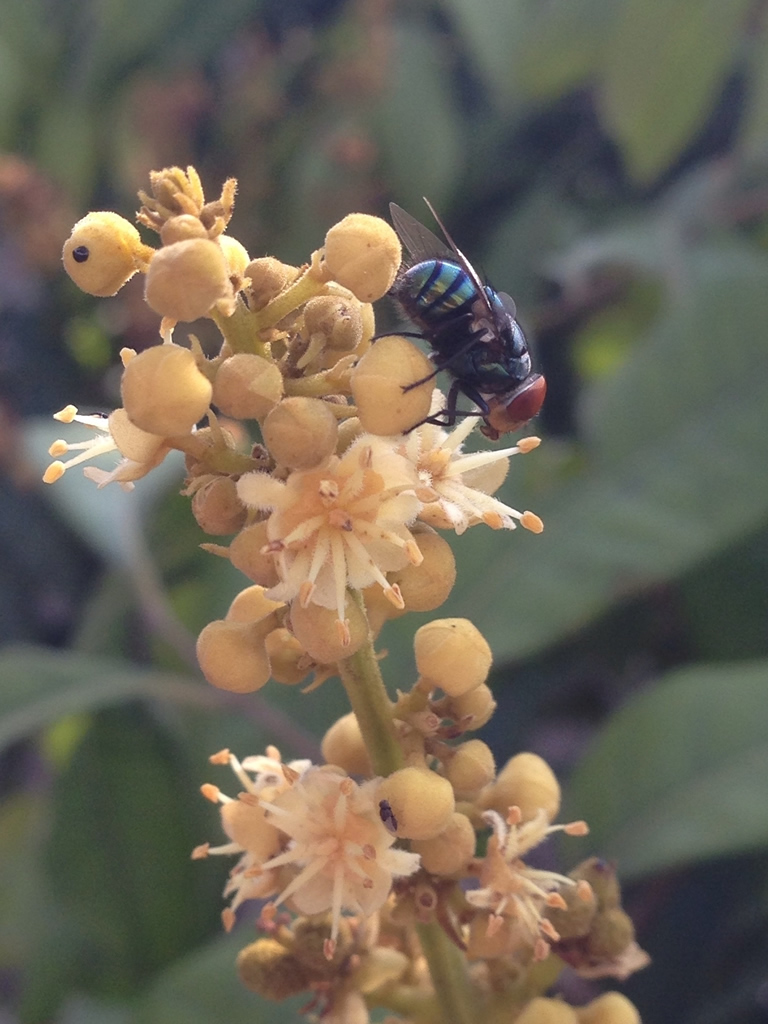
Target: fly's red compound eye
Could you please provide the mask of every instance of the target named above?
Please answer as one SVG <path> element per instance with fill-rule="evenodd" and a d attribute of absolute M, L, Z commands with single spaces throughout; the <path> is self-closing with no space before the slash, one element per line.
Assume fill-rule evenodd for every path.
<path fill-rule="evenodd" d="M 513 431 L 523 426 L 540 412 L 546 393 L 546 380 L 541 374 L 533 374 L 512 392 L 503 395 L 493 396 L 488 399 L 489 411 L 485 418 L 489 428 L 488 435 L 497 437 L 501 434 Z"/>

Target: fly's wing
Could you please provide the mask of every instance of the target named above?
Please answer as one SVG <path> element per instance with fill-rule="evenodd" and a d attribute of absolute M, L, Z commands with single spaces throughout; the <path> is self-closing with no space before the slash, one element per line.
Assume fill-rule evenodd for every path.
<path fill-rule="evenodd" d="M 478 296 L 486 307 L 487 314 L 492 322 L 496 323 L 496 317 L 484 284 L 472 265 L 456 244 L 439 217 L 428 199 L 424 196 L 424 201 L 438 224 L 458 261 L 470 278 L 476 290 Z"/>
<path fill-rule="evenodd" d="M 498 292 L 497 295 L 505 311 L 509 314 L 512 319 L 516 319 L 516 305 L 511 296 L 504 292 Z"/>
<path fill-rule="evenodd" d="M 443 257 L 453 258 L 454 254 L 445 244 L 442 240 L 395 203 L 390 203 L 390 212 L 393 224 L 398 234 L 414 261 Z"/>

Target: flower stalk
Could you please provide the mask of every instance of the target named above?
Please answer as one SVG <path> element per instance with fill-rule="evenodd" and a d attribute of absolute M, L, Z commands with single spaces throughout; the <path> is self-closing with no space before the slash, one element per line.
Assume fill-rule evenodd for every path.
<path fill-rule="evenodd" d="M 85 475 L 101 487 L 114 482 L 129 490 L 176 448 L 185 454 L 184 494 L 203 533 L 233 540 L 202 547 L 232 563 L 248 581 L 223 614 L 198 635 L 196 654 L 202 673 L 215 688 L 250 695 L 273 681 L 311 691 L 339 676 L 351 708 L 322 737 L 322 761 L 284 760 L 275 746 L 241 760 L 227 748 L 210 757 L 212 766 L 232 769 L 238 790 L 234 797 L 208 782 L 201 794 L 218 807 L 224 843 L 198 845 L 192 858 L 236 857 L 224 890 L 223 926 L 230 931 L 244 904 L 259 902 L 258 936 L 236 959 L 243 985 L 274 1001 L 311 991 L 318 1020 L 369 1024 L 369 1009 L 380 1006 L 400 1014 L 405 1024 L 511 1024 L 536 1021 L 639 1023 L 634 1006 L 613 992 L 578 1010 L 545 995 L 565 964 L 589 977 L 624 977 L 648 962 L 623 908 L 614 868 L 595 856 L 566 875 L 528 865 L 527 854 L 556 831 L 585 835 L 585 822 L 555 825 L 561 787 L 548 764 L 532 752 L 517 753 L 498 770 L 492 750 L 473 734 L 488 722 L 496 706 L 488 683 L 493 653 L 479 630 L 466 618 L 431 619 L 414 633 L 415 679 L 386 689 L 377 652 L 378 637 L 393 616 L 439 609 L 457 582 L 456 558 L 441 533 L 480 528 L 541 534 L 543 521 L 494 497 L 514 457 L 536 450 L 538 437 L 468 455 L 461 448 L 478 421 L 471 415 L 455 426 L 455 385 L 448 400 L 433 388 L 434 363 L 405 336 L 376 336 L 373 303 L 390 292 L 428 326 L 442 308 L 450 340 L 467 329 L 466 353 L 494 335 L 494 351 L 506 344 L 489 302 L 440 292 L 451 275 L 426 271 L 429 314 L 407 287 L 399 236 L 386 222 L 366 214 L 350 214 L 328 231 L 324 246 L 301 268 L 268 257 L 252 258 L 229 233 L 237 182 L 229 178 L 216 201 L 206 202 L 197 172 L 174 167 L 152 173 L 137 220 L 161 238 L 157 250 L 143 243 L 135 227 L 117 214 L 96 212 L 78 221 L 63 251 L 65 269 L 91 295 L 111 296 L 137 272 L 145 275 L 145 300 L 160 318 L 161 345 L 122 351 L 121 406 L 108 416 L 83 415 L 69 405 L 55 418 L 88 429 L 91 439 L 53 442 L 46 483 L 92 458 L 118 453 L 111 472 L 88 466 Z M 490 395 L 481 431 L 491 439 L 524 425 L 542 402 L 543 378 L 531 398 L 516 387 L 508 404 Z M 189 347 L 173 343 L 175 325 L 205 317 L 217 324 L 223 341 L 219 353 L 208 359 L 193 336 Z M 476 286 L 457 263 L 456 295 Z M 412 234 L 402 210 L 395 218 Z"/>

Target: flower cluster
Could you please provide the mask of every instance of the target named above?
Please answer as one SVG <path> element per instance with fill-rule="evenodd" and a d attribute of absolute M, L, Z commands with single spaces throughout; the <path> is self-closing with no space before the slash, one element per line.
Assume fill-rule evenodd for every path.
<path fill-rule="evenodd" d="M 495 704 L 487 683 L 492 653 L 480 632 L 466 618 L 433 619 L 415 633 L 416 680 L 392 700 L 383 685 L 374 644 L 386 620 L 409 611 L 432 612 L 447 599 L 457 575 L 446 531 L 458 535 L 475 526 L 540 533 L 544 525 L 532 511 L 519 511 L 495 496 L 513 456 L 534 451 L 540 439 L 526 436 L 512 446 L 465 453 L 462 448 L 478 419 L 469 415 L 450 431 L 439 425 L 445 399 L 432 385 L 433 365 L 419 348 L 399 334 L 376 339 L 372 304 L 392 289 L 402 261 L 399 237 L 384 220 L 352 213 L 330 229 L 322 246 L 302 268 L 249 254 L 228 232 L 237 189 L 233 179 L 209 202 L 194 169 L 169 168 L 151 174 L 150 191 L 140 193 L 139 225 L 158 233 L 159 246 L 146 245 L 135 226 L 112 212 L 92 212 L 77 223 L 64 247 L 64 268 L 91 295 L 111 296 L 136 273 L 144 274 L 146 303 L 159 315 L 160 343 L 141 352 L 123 349 L 122 406 L 107 417 L 83 415 L 69 405 L 56 419 L 95 431 L 92 440 L 53 443 L 46 483 L 99 454 L 119 453 L 112 470 L 86 468 L 90 480 L 130 488 L 175 449 L 184 453 L 192 513 L 206 534 L 231 541 L 203 545 L 212 554 L 227 558 L 249 580 L 222 618 L 206 625 L 197 640 L 199 666 L 211 685 L 241 694 L 258 690 L 270 680 L 311 689 L 339 675 L 353 708 L 328 730 L 322 742 L 323 764 L 283 760 L 275 748 L 240 761 L 226 749 L 210 759 L 233 770 L 240 789 L 234 798 L 208 783 L 202 793 L 219 807 L 225 844 L 198 846 L 192 856 L 234 855 L 223 922 L 230 929 L 243 902 L 258 901 L 261 937 L 242 950 L 237 966 L 244 984 L 270 999 L 310 990 L 324 1022 L 367 1022 L 369 1007 L 383 1006 L 402 1019 L 467 1023 L 482 1016 L 505 1021 L 631 1022 L 640 1020 L 630 1002 L 612 992 L 577 1010 L 543 995 L 564 962 L 587 976 L 624 976 L 644 964 L 611 867 L 593 858 L 567 876 L 530 865 L 527 855 L 554 831 L 585 836 L 584 822 L 555 825 L 561 791 L 549 766 L 533 753 L 517 754 L 498 772 L 490 748 L 471 734 L 490 720 Z M 175 325 L 204 317 L 214 321 L 223 338 L 218 352 L 206 354 L 192 335 L 189 348 L 173 342 Z"/>

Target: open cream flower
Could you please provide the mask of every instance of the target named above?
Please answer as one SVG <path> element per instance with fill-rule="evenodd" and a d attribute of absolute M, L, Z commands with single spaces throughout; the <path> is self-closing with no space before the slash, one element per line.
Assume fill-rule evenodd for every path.
<path fill-rule="evenodd" d="M 554 832 L 561 831 L 574 836 L 586 835 L 589 829 L 584 821 L 577 821 L 562 825 L 550 825 L 546 812 L 542 809 L 529 821 L 523 821 L 519 807 L 511 807 L 506 822 L 496 811 L 487 811 L 483 816 L 492 829 L 486 855 L 483 859 L 480 872 L 481 887 L 467 892 L 467 901 L 477 908 L 490 911 L 487 928 L 488 936 L 507 927 L 511 948 L 505 952 L 513 952 L 517 945 L 533 946 L 535 959 L 543 959 L 549 951 L 549 941 L 558 941 L 559 935 L 544 914 L 547 907 L 565 908 L 565 902 L 558 891 L 565 886 L 575 886 L 585 899 L 591 896 L 590 884 L 550 871 L 528 867 L 521 858 Z"/>
<path fill-rule="evenodd" d="M 230 841 L 214 848 L 208 842 L 197 847 L 192 852 L 192 859 L 203 859 L 210 855 L 242 855 L 231 872 L 224 890 L 224 897 L 232 897 L 230 904 L 222 913 L 223 926 L 229 931 L 235 923 L 235 913 L 240 904 L 249 899 L 264 899 L 275 895 L 279 887 L 279 871 L 263 870 L 263 863 L 282 848 L 284 837 L 267 819 L 266 812 L 260 801 L 261 797 L 273 797 L 309 768 L 311 762 L 306 760 L 283 763 L 278 749 L 269 745 L 265 755 L 249 756 L 241 762 L 228 750 L 223 750 L 209 758 L 212 764 L 230 766 L 243 788 L 235 800 L 210 783 L 202 787 L 202 794 L 212 802 L 221 804 L 221 826 Z"/>
<path fill-rule="evenodd" d="M 124 490 L 132 490 L 134 481 L 141 478 L 162 462 L 170 450 L 163 437 L 151 434 L 136 427 L 128 418 L 124 408 L 115 409 L 108 417 L 100 414 L 81 415 L 75 406 L 69 405 L 54 415 L 54 419 L 66 424 L 76 422 L 95 432 L 95 436 L 85 441 L 70 443 L 63 440 L 55 440 L 48 452 L 55 460 L 46 471 L 42 480 L 47 483 L 54 483 L 63 476 L 66 470 L 101 455 L 117 451 L 123 456 L 116 467 L 110 472 L 94 467 L 86 467 L 83 474 L 100 488 L 111 482 L 118 482 Z M 63 463 L 60 457 L 73 451 L 80 452 Z"/>
<path fill-rule="evenodd" d="M 539 437 L 522 438 L 516 446 L 504 449 L 491 449 L 469 454 L 462 454 L 461 446 L 476 424 L 476 417 L 468 416 L 449 433 L 434 424 L 424 423 L 406 435 L 392 438 L 377 437 L 374 441 L 374 451 L 388 447 L 408 460 L 416 469 L 419 481 L 418 495 L 424 504 L 418 518 L 434 527 L 454 529 L 460 535 L 470 526 L 483 522 L 495 529 L 515 529 L 518 523 L 535 534 L 543 530 L 542 520 L 531 511 L 520 512 L 491 496 L 501 484 L 506 474 L 510 456 L 530 452 L 540 444 Z M 445 402 L 442 394 L 436 391 L 436 403 Z"/>
<path fill-rule="evenodd" d="M 297 597 L 305 608 L 310 602 L 336 610 L 339 622 L 344 623 L 347 587 L 358 591 L 379 582 L 391 602 L 401 609 L 404 603 L 397 587 L 389 583 L 384 573 L 422 562 L 421 553 L 407 526 L 417 515 L 422 505 L 414 492 L 418 482 L 414 466 L 393 450 L 374 445 L 375 439 L 365 434 L 340 457 L 331 456 L 315 469 L 293 471 L 285 483 L 265 473 L 248 473 L 238 481 L 238 495 L 245 504 L 261 510 L 272 510 L 267 523 L 268 550 L 274 553 L 280 582 L 266 593 L 271 599 L 289 602 Z"/>
<path fill-rule="evenodd" d="M 346 910 L 368 917 L 383 906 L 391 890 L 393 877 L 408 876 L 418 869 L 420 861 L 419 854 L 392 848 L 396 838 L 382 822 L 378 798 L 380 779 L 373 779 L 359 785 L 336 768 L 326 766 L 310 768 L 288 788 L 269 801 L 261 801 L 267 812 L 267 820 L 290 839 L 287 850 L 263 863 L 263 870 L 292 867 L 298 872 L 277 898 L 276 902 L 291 900 L 291 905 L 303 915 L 332 911 L 332 931 L 325 955 L 332 955 L 342 911 Z"/>

